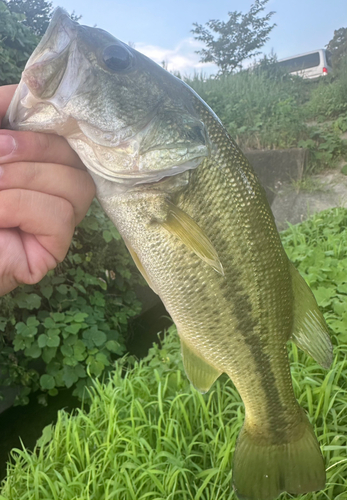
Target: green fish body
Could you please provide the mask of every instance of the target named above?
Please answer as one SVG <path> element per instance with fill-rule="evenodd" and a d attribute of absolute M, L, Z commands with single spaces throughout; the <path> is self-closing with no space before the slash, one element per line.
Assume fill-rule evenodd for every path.
<path fill-rule="evenodd" d="M 29 60 L 7 116 L 9 126 L 16 129 L 55 132 L 65 136 L 90 171 L 97 186 L 97 196 L 105 211 L 117 227 L 141 272 L 154 291 L 159 294 L 176 325 L 181 342 L 184 367 L 191 382 L 200 392 L 206 392 L 222 372 L 227 373 L 241 395 L 246 411 L 245 421 L 236 445 L 233 466 L 233 483 L 237 496 L 244 500 L 268 500 L 276 498 L 281 492 L 300 493 L 322 489 L 325 484 L 325 468 L 319 446 L 307 417 L 296 401 L 292 386 L 286 344 L 291 339 L 326 368 L 331 364 L 332 350 L 325 323 L 311 291 L 285 255 L 266 196 L 251 167 L 214 113 L 190 88 L 145 57 L 103 31 L 73 23 L 62 10 L 58 9 L 45 36 Z"/>

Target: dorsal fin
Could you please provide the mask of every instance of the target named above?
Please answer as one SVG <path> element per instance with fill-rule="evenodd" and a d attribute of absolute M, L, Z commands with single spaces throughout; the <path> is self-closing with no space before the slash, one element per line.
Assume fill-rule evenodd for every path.
<path fill-rule="evenodd" d="M 167 201 L 168 207 L 168 215 L 165 221 L 161 222 L 162 226 L 172 234 L 179 238 L 180 240 L 200 258 L 218 272 L 224 276 L 223 268 L 216 251 L 211 242 L 204 232 L 191 217 L 175 205 L 169 201 Z"/>
<path fill-rule="evenodd" d="M 333 350 L 326 323 L 324 318 L 318 307 L 315 297 L 306 283 L 292 263 L 290 263 L 290 269 L 291 273 L 294 298 L 294 322 L 291 340 L 305 352 L 315 359 L 315 361 L 325 368 L 329 368 L 333 359 Z"/>

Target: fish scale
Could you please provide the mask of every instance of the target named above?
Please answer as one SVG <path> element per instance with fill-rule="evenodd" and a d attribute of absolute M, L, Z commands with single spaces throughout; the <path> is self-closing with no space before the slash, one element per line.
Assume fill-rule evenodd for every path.
<path fill-rule="evenodd" d="M 248 186 L 243 183 L 244 189 L 234 207 L 234 219 L 229 216 L 228 205 L 228 195 L 238 188 L 240 182 L 227 164 L 219 168 L 220 159 L 218 152 L 191 174 L 193 178 L 188 189 L 178 196 L 177 205 L 194 219 L 213 242 L 225 271 L 225 277 L 219 275 L 182 244 L 178 246 L 176 238 L 168 235 L 166 231 L 152 222 L 152 214 L 158 210 L 150 204 L 158 204 L 162 200 L 142 192 L 138 193 L 144 200 L 144 205 L 140 205 L 136 196 L 131 206 L 128 195 L 112 201 L 109 208 L 100 195 L 101 201 L 106 211 L 135 251 L 146 269 L 155 269 L 157 274 L 151 274 L 151 279 L 176 323 L 180 336 L 195 348 L 200 355 L 215 367 L 228 373 L 237 387 L 249 413 L 254 414 L 263 429 L 269 422 L 269 433 L 271 437 L 273 416 L 272 406 L 276 408 L 276 421 L 293 421 L 292 410 L 297 418 L 298 412 L 291 385 L 287 356 L 283 345 L 289 337 L 291 329 L 290 314 L 292 307 L 291 283 L 288 270 L 282 266 L 287 260 L 278 236 L 267 240 L 263 229 L 252 232 L 253 222 L 249 231 L 244 231 L 244 225 L 240 224 L 249 196 Z M 258 239 L 268 242 L 261 255 L 271 261 L 271 266 L 255 262 L 252 242 L 256 247 Z M 224 139 L 225 133 L 218 123 L 211 119 L 212 132 L 204 116 L 211 141 L 215 143 L 218 151 L 218 140 L 220 136 Z M 247 163 L 241 157 L 240 178 L 245 166 L 249 169 L 247 178 L 252 179 L 255 191 L 262 200 L 258 204 L 262 206 L 264 195 Z M 208 213 L 214 213 L 215 205 L 220 206 L 221 216 L 218 225 L 210 225 Z M 254 356 L 260 356 L 252 381 L 243 368 L 250 363 L 254 366 Z M 266 328 L 262 327 L 262 316 L 271 302 L 271 318 L 266 318 Z M 196 213 L 195 205 L 201 208 L 204 199 L 207 212 Z M 281 282 L 282 293 L 278 294 L 278 287 L 273 287 L 275 278 Z M 270 213 L 264 224 L 273 232 L 272 226 L 266 221 L 273 221 Z M 272 267 L 276 254 L 281 265 Z M 242 341 L 243 347 L 238 347 L 236 356 L 234 345 Z M 175 262 L 184 262 L 184 266 L 176 267 Z M 237 252 L 233 244 L 235 238 L 238 243 Z M 268 281 L 270 293 L 264 293 Z M 279 372 L 282 376 L 274 377 L 273 372 Z M 281 344 L 273 336 L 281 336 Z M 271 361 L 266 354 L 268 349 L 271 355 Z M 257 212 L 257 202 L 253 207 L 253 211 Z M 184 295 L 177 293 L 180 286 Z M 147 224 L 143 214 L 148 213 Z M 201 202 L 195 204 L 197 196 Z M 121 208 L 124 203 L 126 214 Z M 210 313 L 216 311 L 216 317 Z M 282 406 L 286 411 L 279 411 Z"/>
<path fill-rule="evenodd" d="M 28 62 L 5 119 L 9 128 L 57 133 L 64 136 L 83 161 L 95 181 L 99 201 L 120 232 L 135 262 L 153 290 L 158 293 L 176 324 L 181 341 L 184 369 L 196 390 L 206 393 L 221 373 L 226 372 L 233 381 L 245 405 L 245 420 L 236 444 L 233 461 L 233 486 L 240 500 L 273 500 L 283 491 L 302 493 L 323 488 L 325 483 L 324 462 L 313 430 L 305 414 L 296 401 L 292 387 L 286 343 L 290 339 L 327 369 L 332 359 L 332 348 L 324 319 L 309 288 L 286 256 L 264 193 L 251 166 L 211 109 L 184 83 L 144 56 L 102 30 L 82 26 L 72 21 L 62 9 L 57 9 L 45 35 Z"/>
<path fill-rule="evenodd" d="M 277 357 L 281 366 L 288 365 L 286 353 L 280 348 L 278 353 L 272 349 L 280 344 L 273 340 L 274 334 L 282 337 L 282 343 L 286 342 L 291 332 L 290 311 L 292 307 L 292 291 L 288 272 L 283 272 L 283 260 L 286 264 L 286 258 L 277 233 L 273 229 L 272 213 L 267 213 L 268 217 L 261 220 L 275 237 L 268 238 L 263 228 L 257 230 L 257 220 L 249 221 L 249 229 L 245 228 L 245 217 L 252 217 L 252 212 L 244 214 L 245 210 L 249 205 L 249 198 L 252 197 L 253 212 L 257 211 L 258 205 L 254 199 L 258 194 L 260 207 L 264 206 L 264 194 L 258 183 L 251 168 L 244 159 L 232 143 L 223 150 L 232 149 L 233 157 L 240 161 L 238 180 L 224 158 L 225 154 L 219 145 L 225 138 L 225 131 L 210 117 L 211 131 L 206 114 L 203 118 L 208 130 L 211 141 L 217 145 L 217 150 L 222 150 L 222 154 L 217 154 L 192 175 L 196 175 L 200 180 L 199 185 L 191 184 L 200 200 L 205 200 L 210 212 L 214 212 L 214 204 L 221 210 L 220 225 L 208 225 L 208 211 L 204 223 L 190 206 L 195 206 L 192 188 L 182 195 L 182 209 L 191 215 L 205 231 L 214 244 L 225 271 L 224 286 L 218 286 L 226 300 L 226 304 L 232 304 L 232 311 L 228 310 L 223 328 L 215 332 L 210 331 L 208 339 L 214 335 L 219 339 L 226 339 L 216 366 L 223 366 L 223 370 L 230 374 L 242 397 L 247 409 L 246 397 L 240 381 L 233 375 L 235 359 L 234 347 L 235 329 L 243 340 L 252 337 L 254 329 L 258 323 L 259 335 L 264 348 L 268 342 L 271 347 L 271 354 L 274 364 Z M 291 408 L 293 401 L 289 370 L 286 370 L 286 379 L 283 385 L 286 391 L 279 391 L 287 396 L 287 408 Z M 236 188 L 240 200 L 235 202 L 236 212 L 234 220 L 228 217 L 229 197 Z M 266 331 L 261 327 L 263 315 L 268 316 L 269 305 L 271 312 L 271 327 L 266 316 Z M 253 245 L 262 247 L 261 259 L 254 259 Z M 240 180 L 245 178 L 248 180 L 254 195 L 249 193 L 249 185 L 243 181 L 244 188 L 243 193 L 239 188 Z M 247 348 L 245 353 L 239 353 L 241 365 L 247 364 Z M 277 272 L 272 261 L 277 257 L 279 261 L 279 276 L 272 276 Z M 273 286 L 275 278 L 281 282 L 282 294 L 278 295 L 278 287 Z M 242 278 L 235 269 L 252 269 Z M 264 366 L 260 362 L 261 378 L 269 377 L 269 373 L 264 372 Z M 235 295 L 235 282 L 240 289 L 242 281 L 247 285 Z M 260 406 L 264 406 L 264 394 L 258 391 Z M 232 243 L 235 238 L 238 243 L 238 257 Z M 268 281 L 270 285 L 270 293 L 263 293 Z M 212 354 L 208 353 L 205 357 L 211 360 Z M 257 344 L 258 354 L 263 350 Z M 253 281 L 253 290 L 249 285 L 249 281 Z M 210 182 L 206 182 L 205 176 L 210 177 Z M 206 317 L 207 329 L 211 328 Z M 235 327 L 234 316 L 239 327 Z M 195 332 L 192 330 L 193 345 Z M 237 261 L 241 261 L 243 265 L 238 265 Z M 215 193 L 210 197 L 207 193 Z M 229 261 L 233 262 L 229 269 Z M 249 344 L 255 346 L 254 341 Z M 247 380 L 246 391 L 249 385 Z M 262 217 L 265 211 L 263 207 Z M 278 405 L 278 401 L 273 402 Z"/>

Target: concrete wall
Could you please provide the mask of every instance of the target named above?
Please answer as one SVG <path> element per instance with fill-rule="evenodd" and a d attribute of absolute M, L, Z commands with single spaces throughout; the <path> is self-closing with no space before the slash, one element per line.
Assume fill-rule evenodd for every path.
<path fill-rule="evenodd" d="M 252 165 L 261 183 L 265 189 L 268 200 L 271 206 L 275 198 L 276 194 L 280 189 L 284 182 L 296 181 L 301 179 L 308 162 L 308 150 L 300 148 L 301 149 L 271 150 L 245 150 L 244 154 Z"/>

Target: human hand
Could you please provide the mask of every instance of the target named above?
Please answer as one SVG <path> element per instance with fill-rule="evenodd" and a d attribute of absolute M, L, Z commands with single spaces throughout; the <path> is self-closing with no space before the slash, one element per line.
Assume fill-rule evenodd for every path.
<path fill-rule="evenodd" d="M 49 270 L 54 269 L 64 258 L 68 250 L 76 225 L 82 220 L 88 209 L 95 194 L 95 186 L 78 156 L 69 146 L 64 138 L 51 134 L 36 133 L 25 131 L 0 130 L 0 295 L 4 295 L 20 284 L 34 284 L 41 280 Z M 0 87 L 0 120 L 4 117 L 17 85 Z"/>

